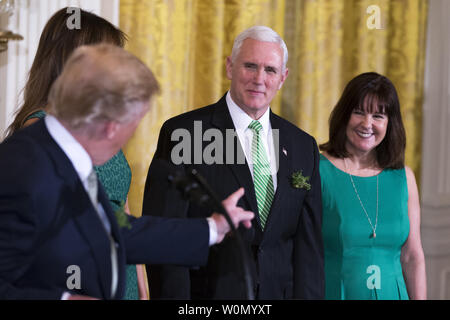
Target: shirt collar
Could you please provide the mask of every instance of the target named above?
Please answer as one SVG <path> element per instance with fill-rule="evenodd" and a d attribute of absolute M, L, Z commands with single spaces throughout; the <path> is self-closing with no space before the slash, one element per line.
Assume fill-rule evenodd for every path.
<path fill-rule="evenodd" d="M 248 114 L 247 114 L 232 100 L 230 92 L 228 91 L 226 98 L 227 105 L 234 125 L 236 130 L 244 132 L 248 127 L 253 120 Z M 258 120 L 263 128 L 263 132 L 268 133 L 271 127 L 270 122 L 270 106 L 263 115 Z"/>
<path fill-rule="evenodd" d="M 92 160 L 86 150 L 82 146 L 70 133 L 54 116 L 47 114 L 45 118 L 45 123 L 50 134 L 69 159 L 74 167 L 79 176 L 82 181 L 85 181 L 93 168 Z"/>

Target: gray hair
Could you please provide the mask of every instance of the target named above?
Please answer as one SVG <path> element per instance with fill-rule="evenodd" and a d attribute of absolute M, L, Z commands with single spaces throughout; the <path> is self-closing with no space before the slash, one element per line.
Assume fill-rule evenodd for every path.
<path fill-rule="evenodd" d="M 286 45 L 283 39 L 272 29 L 266 26 L 254 26 L 247 29 L 242 32 L 235 38 L 234 43 L 232 50 L 231 59 L 233 63 L 240 51 L 240 49 L 244 40 L 250 38 L 259 41 L 270 42 L 279 44 L 283 52 L 283 73 L 286 68 L 288 57 L 288 50 Z"/>

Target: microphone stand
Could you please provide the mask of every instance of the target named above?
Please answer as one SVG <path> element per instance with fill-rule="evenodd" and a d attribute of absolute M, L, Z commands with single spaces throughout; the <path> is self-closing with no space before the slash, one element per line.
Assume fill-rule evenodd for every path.
<path fill-rule="evenodd" d="M 253 288 L 253 280 L 251 275 L 249 258 L 247 253 L 241 236 L 234 226 L 229 214 L 222 204 L 221 200 L 214 192 L 203 177 L 199 173 L 197 170 L 192 168 L 187 170 L 191 179 L 169 175 L 169 179 L 179 190 L 186 197 L 191 201 L 195 202 L 200 205 L 207 206 L 213 206 L 215 211 L 223 215 L 230 227 L 232 235 L 234 234 L 239 252 L 241 256 L 241 261 L 244 273 L 244 279 L 246 292 L 248 300 L 254 300 L 255 298 Z"/>

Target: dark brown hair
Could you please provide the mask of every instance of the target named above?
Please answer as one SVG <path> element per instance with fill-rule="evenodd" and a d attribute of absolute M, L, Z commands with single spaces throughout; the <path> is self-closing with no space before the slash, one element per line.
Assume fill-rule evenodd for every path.
<path fill-rule="evenodd" d="M 399 101 L 396 89 L 390 80 L 386 77 L 374 72 L 369 72 L 358 75 L 348 83 L 343 92 L 341 97 L 331 113 L 329 121 L 329 141 L 320 145 L 320 149 L 327 152 L 331 155 L 338 158 L 344 158 L 349 156 L 346 147 L 346 129 L 352 113 L 356 109 L 360 109 L 369 108 L 370 112 L 376 111 L 384 113 L 388 116 L 388 124 L 385 138 L 376 148 L 376 154 L 378 165 L 382 168 L 387 168 L 396 169 L 404 167 L 404 160 L 406 144 L 406 135 L 402 120 Z"/>
<path fill-rule="evenodd" d="M 37 111 L 45 109 L 48 103 L 48 97 L 50 89 L 54 81 L 60 74 L 66 61 L 75 49 L 80 46 L 105 42 L 123 47 L 127 39 L 126 34 L 106 20 L 96 15 L 80 9 L 80 29 L 69 29 L 67 25 L 67 20 L 74 14 L 66 7 L 56 12 L 48 21 L 41 35 L 35 58 L 29 73 L 27 82 L 24 88 L 24 102 L 20 108 L 16 111 L 16 115 L 14 120 L 7 130 L 6 136 L 9 136 L 22 127 L 28 116 Z"/>

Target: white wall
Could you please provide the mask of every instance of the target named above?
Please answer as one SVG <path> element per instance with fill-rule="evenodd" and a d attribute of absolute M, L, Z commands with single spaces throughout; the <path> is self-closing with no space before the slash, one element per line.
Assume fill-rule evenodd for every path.
<path fill-rule="evenodd" d="M 450 0 L 431 0 L 429 4 L 427 47 L 425 73 L 423 121 L 424 126 L 422 164 L 422 195 L 421 199 L 422 219 L 422 237 L 427 267 L 428 293 L 429 299 L 450 299 L 450 136 L 449 131 L 450 125 L 450 23 L 448 16 L 450 9 Z"/>
<path fill-rule="evenodd" d="M 22 99 L 20 93 L 25 83 L 27 74 L 32 64 L 39 40 L 40 35 L 48 19 L 59 9 L 68 6 L 77 6 L 101 16 L 118 26 L 119 20 L 119 0 L 16 0 L 16 9 L 13 15 L 9 18 L 4 15 L 0 16 L 0 28 L 9 30 L 22 35 L 25 39 L 21 41 L 10 41 L 8 46 L 9 50 L 0 54 L 0 141 L 2 140 L 3 134 L 6 129 L 13 120 L 13 114 Z"/>

